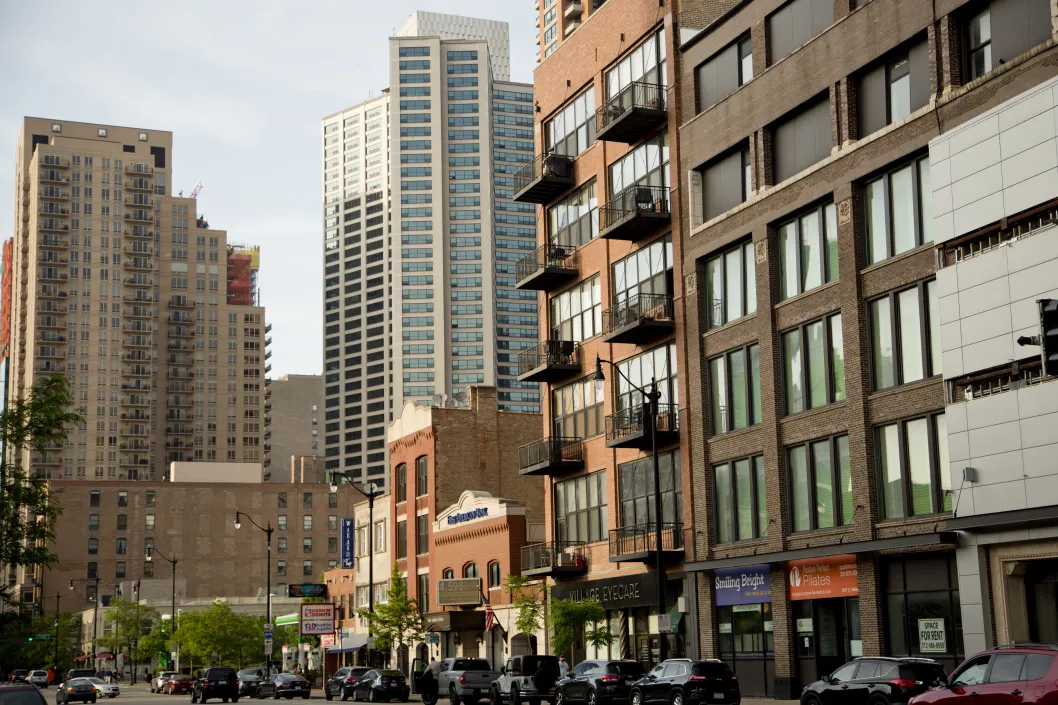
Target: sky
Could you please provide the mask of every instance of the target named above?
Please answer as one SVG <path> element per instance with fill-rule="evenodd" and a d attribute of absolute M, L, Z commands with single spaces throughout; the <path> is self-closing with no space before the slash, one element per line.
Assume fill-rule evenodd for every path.
<path fill-rule="evenodd" d="M 15 152 L 21 120 L 28 116 L 172 131 L 174 135 L 172 191 L 189 193 L 198 181 L 203 183 L 197 206 L 213 228 L 227 231 L 229 241 L 261 245 L 260 295 L 273 329 L 272 376 L 321 373 L 322 365 L 322 251 L 321 118 L 373 96 L 388 84 L 388 39 L 416 9 L 508 21 L 511 41 L 511 80 L 532 82 L 536 38 L 534 0 L 165 0 L 110 0 L 106 2 L 0 0 L 0 240 L 12 237 Z"/>

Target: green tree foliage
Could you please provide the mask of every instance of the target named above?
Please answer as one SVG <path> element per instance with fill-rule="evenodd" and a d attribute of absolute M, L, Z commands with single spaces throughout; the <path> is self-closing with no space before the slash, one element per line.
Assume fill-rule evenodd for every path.
<path fill-rule="evenodd" d="M 385 604 L 376 603 L 374 612 L 367 610 L 358 610 L 359 615 L 368 621 L 376 649 L 384 652 L 420 641 L 424 638 L 425 630 L 423 619 L 414 599 L 408 599 L 407 586 L 394 563 L 389 584 L 388 599 Z"/>
<path fill-rule="evenodd" d="M 181 658 L 181 666 L 196 664 L 207 665 L 213 663 L 213 654 L 217 655 L 216 661 L 217 665 L 228 665 L 239 668 L 258 665 L 264 662 L 264 618 L 233 612 L 228 604 L 218 600 L 208 609 L 201 611 L 185 611 L 179 619 L 175 638 L 171 636 L 166 622 L 156 626 L 157 634 L 147 636 L 148 645 L 155 649 L 162 644 L 161 655 L 165 656 L 179 647 Z M 273 645 L 273 659 L 279 652 L 281 645 L 297 643 L 297 627 L 283 626 L 274 628 Z"/>
<path fill-rule="evenodd" d="M 71 428 L 84 422 L 84 418 L 74 410 L 74 398 L 67 378 L 62 375 L 53 375 L 39 380 L 26 397 L 9 400 L 7 407 L 0 415 L 0 434 L 8 451 L 0 460 L 0 565 L 17 566 L 50 565 L 58 559 L 48 548 L 48 544 L 54 537 L 54 528 L 58 513 L 57 504 L 49 496 L 45 479 L 25 473 L 21 463 L 29 452 L 60 452 Z M 0 601 L 11 603 L 13 598 L 5 584 L 0 589 Z M 16 458 L 15 463 L 8 465 L 6 457 Z"/>
<path fill-rule="evenodd" d="M 609 629 L 605 609 L 598 599 L 576 601 L 571 599 L 553 599 L 551 603 L 551 613 L 550 617 L 552 650 L 555 654 L 572 654 L 574 646 L 582 640 L 588 645 L 598 648 L 609 644 L 614 640 L 614 636 Z"/>
<path fill-rule="evenodd" d="M 515 625 L 520 632 L 532 637 L 542 628 L 545 615 L 545 608 L 546 586 L 539 582 L 519 575 L 510 574 L 507 578 L 507 587 L 512 599 L 512 604 L 517 611 Z"/>
<path fill-rule="evenodd" d="M 81 649 L 80 635 L 81 623 L 80 614 L 59 614 L 58 668 L 55 661 L 56 646 L 55 633 L 55 618 L 53 614 L 31 616 L 27 610 L 21 612 L 10 612 L 0 615 L 0 668 L 7 670 L 14 668 L 53 668 L 64 670 L 72 666 Z M 51 638 L 37 639 L 36 634 L 49 634 Z M 28 641 L 33 635 L 34 641 Z"/>
<path fill-rule="evenodd" d="M 154 626 L 159 620 L 159 612 L 153 608 L 142 605 L 137 601 L 127 601 L 116 596 L 111 601 L 105 612 L 104 618 L 111 626 L 110 632 L 100 635 L 98 642 L 113 653 L 127 652 L 135 663 L 140 663 L 154 655 L 152 651 L 145 649 L 141 640 L 151 632 Z"/>

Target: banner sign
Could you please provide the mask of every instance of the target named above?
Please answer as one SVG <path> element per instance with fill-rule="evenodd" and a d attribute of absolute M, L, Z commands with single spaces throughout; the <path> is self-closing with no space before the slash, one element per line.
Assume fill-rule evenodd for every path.
<path fill-rule="evenodd" d="M 717 606 L 724 606 L 765 603 L 771 603 L 770 566 L 766 564 L 714 571 L 714 583 Z"/>
<path fill-rule="evenodd" d="M 352 569 L 355 565 L 355 523 L 353 518 L 343 518 L 341 525 L 341 567 L 345 569 Z"/>
<path fill-rule="evenodd" d="M 303 603 L 301 607 L 300 634 L 304 636 L 321 636 L 335 633 L 335 605 L 328 603 Z"/>
<path fill-rule="evenodd" d="M 855 555 L 848 554 L 820 558 L 788 561 L 790 600 L 819 599 L 841 597 L 858 597 L 858 573 Z"/>

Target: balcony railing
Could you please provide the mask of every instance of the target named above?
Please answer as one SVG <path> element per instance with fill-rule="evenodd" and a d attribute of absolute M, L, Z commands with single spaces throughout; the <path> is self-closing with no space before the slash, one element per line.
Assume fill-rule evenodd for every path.
<path fill-rule="evenodd" d="M 566 377 L 581 370 L 580 345 L 572 341 L 558 340 L 546 340 L 533 347 L 519 353 L 518 359 L 519 381 L 552 381 Z"/>
<path fill-rule="evenodd" d="M 669 188 L 642 184 L 636 184 L 612 196 L 608 202 L 599 208 L 600 237 L 610 239 L 636 241 L 671 223 Z"/>
<path fill-rule="evenodd" d="M 587 573 L 587 560 L 586 545 L 582 542 L 565 542 L 555 541 L 528 545 L 521 548 L 521 561 L 522 575 L 528 577 L 573 577 Z"/>
<path fill-rule="evenodd" d="M 673 298 L 667 295 L 640 293 L 627 298 L 611 308 L 603 311 L 603 327 L 604 341 L 612 343 L 642 343 L 670 333 L 674 330 Z"/>
<path fill-rule="evenodd" d="M 572 157 L 550 152 L 537 156 L 516 173 L 513 178 L 514 188 L 514 200 L 522 202 L 545 204 L 555 199 L 574 185 L 573 163 Z"/>
<path fill-rule="evenodd" d="M 517 288 L 546 291 L 565 282 L 575 279 L 578 275 L 579 255 L 574 247 L 549 244 L 537 249 L 517 262 L 516 273 Z"/>
<path fill-rule="evenodd" d="M 640 404 L 620 410 L 606 417 L 605 422 L 605 435 L 607 447 L 624 447 L 644 450 L 652 448 L 651 429 L 649 421 L 649 405 Z M 679 415 L 677 406 L 669 404 L 659 404 L 655 424 L 658 447 L 676 442 L 679 435 L 678 421 Z"/>
<path fill-rule="evenodd" d="M 582 437 L 548 437 L 520 446 L 519 451 L 519 469 L 521 475 L 554 475 L 582 468 L 584 464 L 584 450 Z"/>
<path fill-rule="evenodd" d="M 666 99 L 665 87 L 659 84 L 643 82 L 632 82 L 604 104 L 595 114 L 597 139 L 631 144 L 638 141 L 667 120 Z"/>
<path fill-rule="evenodd" d="M 647 524 L 641 524 L 609 530 L 609 561 L 614 562 L 642 562 L 651 563 L 656 561 L 658 544 L 656 525 L 652 522 Z M 660 547 L 664 558 L 682 558 L 684 552 L 683 529 L 682 523 L 664 522 L 661 526 L 661 542 Z"/>

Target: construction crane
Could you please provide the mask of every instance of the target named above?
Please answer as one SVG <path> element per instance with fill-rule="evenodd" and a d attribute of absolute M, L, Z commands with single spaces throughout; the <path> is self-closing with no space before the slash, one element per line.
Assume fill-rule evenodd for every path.
<path fill-rule="evenodd" d="M 203 187 L 202 182 L 198 182 L 192 191 L 189 197 L 192 199 L 196 199 L 198 194 L 199 194 Z"/>

